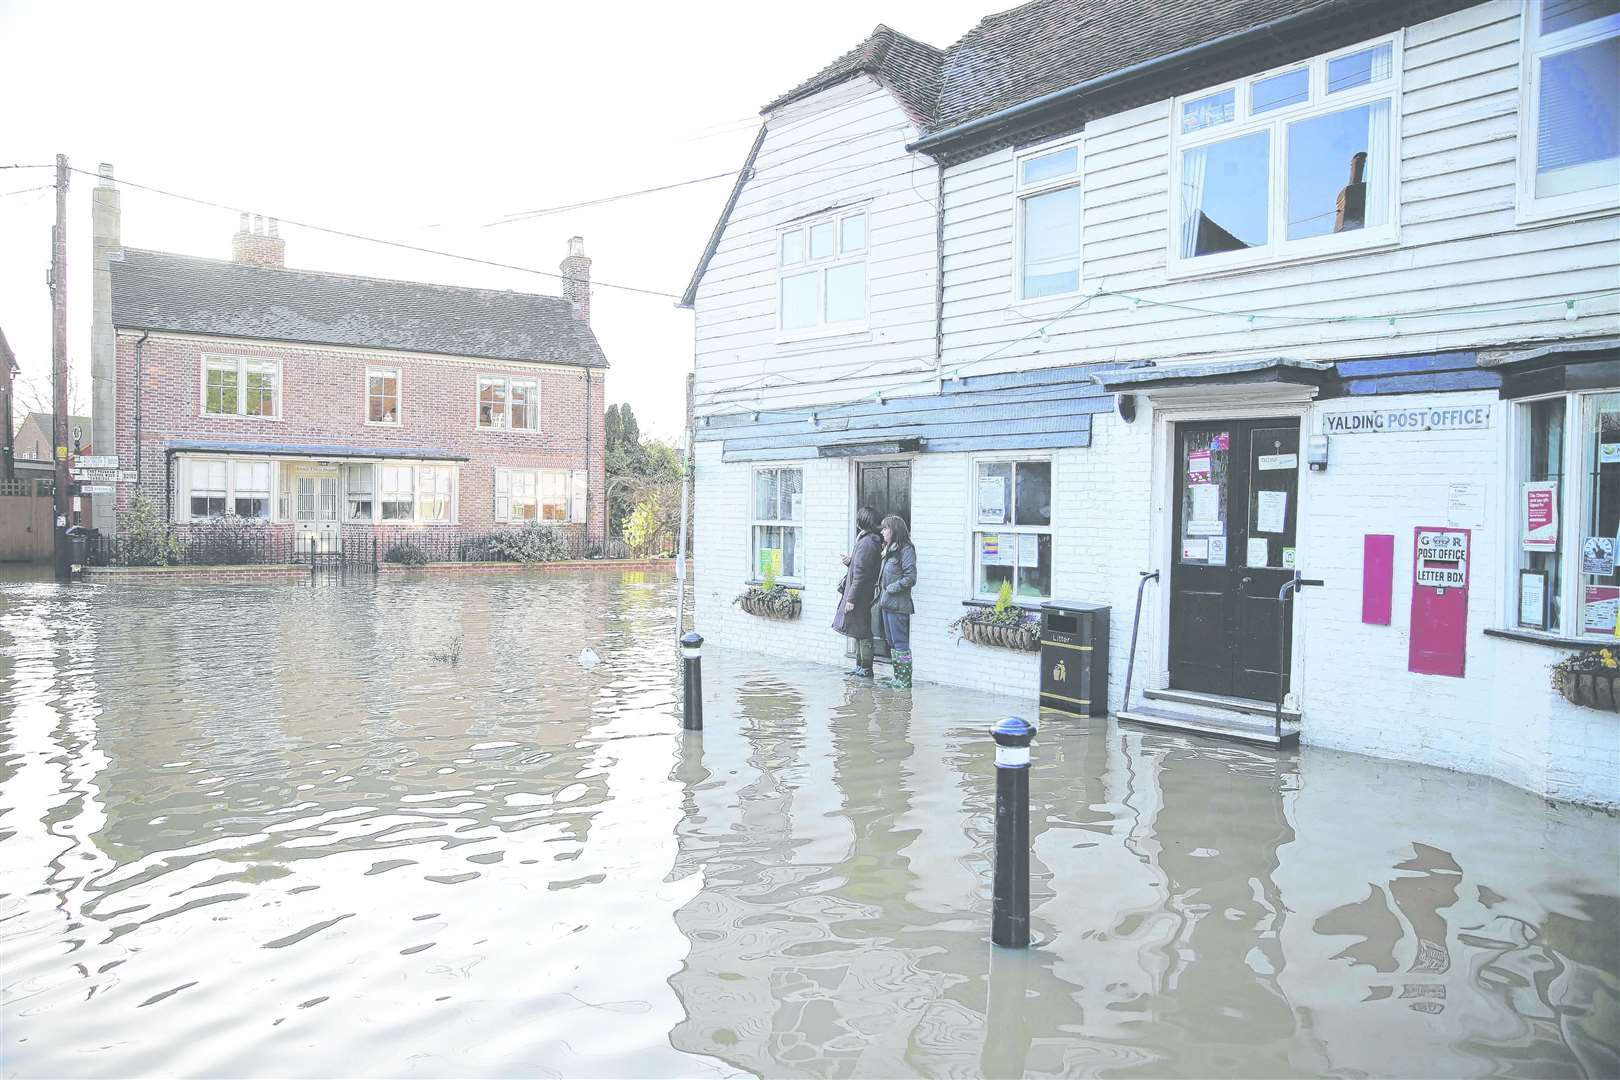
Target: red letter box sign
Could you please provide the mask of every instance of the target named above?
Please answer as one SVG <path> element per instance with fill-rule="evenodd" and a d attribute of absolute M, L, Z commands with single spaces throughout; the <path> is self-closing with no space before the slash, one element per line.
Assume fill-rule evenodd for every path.
<path fill-rule="evenodd" d="M 1461 677 L 1464 673 L 1468 595 L 1468 560 L 1471 530 L 1439 527 L 1419 527 L 1415 530 L 1413 583 L 1409 642 L 1409 668 L 1410 672 Z"/>

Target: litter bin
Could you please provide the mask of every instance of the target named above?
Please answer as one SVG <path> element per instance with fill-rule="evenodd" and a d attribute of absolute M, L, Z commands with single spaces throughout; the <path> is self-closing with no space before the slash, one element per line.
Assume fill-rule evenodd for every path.
<path fill-rule="evenodd" d="M 67 528 L 65 533 L 68 540 L 69 562 L 80 567 L 88 565 L 90 540 L 101 536 L 98 529 L 75 525 Z"/>
<path fill-rule="evenodd" d="M 1054 600 L 1042 604 L 1040 706 L 1083 716 L 1101 716 L 1107 713 L 1110 606 Z"/>

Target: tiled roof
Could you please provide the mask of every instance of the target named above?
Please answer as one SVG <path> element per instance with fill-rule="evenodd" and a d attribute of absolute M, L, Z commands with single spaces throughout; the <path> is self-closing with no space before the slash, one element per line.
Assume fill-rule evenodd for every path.
<path fill-rule="evenodd" d="M 892 89 L 902 105 L 919 124 L 926 124 L 933 115 L 939 88 L 941 66 L 945 53 L 880 24 L 862 43 L 792 90 L 766 105 L 761 111 L 765 113 L 861 74 L 876 76 Z"/>
<path fill-rule="evenodd" d="M 608 364 L 588 323 L 573 317 L 569 302 L 560 297 L 264 267 L 130 248 L 111 261 L 113 322 L 118 327 L 280 341 L 594 367 Z"/>

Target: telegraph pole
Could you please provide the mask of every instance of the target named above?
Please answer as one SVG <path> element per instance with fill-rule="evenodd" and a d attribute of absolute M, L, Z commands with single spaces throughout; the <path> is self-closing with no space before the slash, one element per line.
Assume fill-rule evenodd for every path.
<path fill-rule="evenodd" d="M 68 455 L 69 436 L 67 332 L 67 261 L 66 246 L 67 196 L 70 173 L 67 157 L 60 153 L 56 157 L 56 221 L 53 229 L 50 283 L 52 304 L 53 390 L 53 437 L 55 541 L 54 554 L 56 578 L 63 582 L 71 578 L 71 555 L 66 531 L 67 517 L 71 503 Z"/>

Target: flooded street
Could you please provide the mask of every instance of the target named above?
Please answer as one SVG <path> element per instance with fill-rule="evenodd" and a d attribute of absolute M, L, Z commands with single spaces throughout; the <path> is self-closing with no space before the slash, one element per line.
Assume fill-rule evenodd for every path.
<path fill-rule="evenodd" d="M 1031 779 L 1033 949 L 1017 954 L 988 945 L 995 771 L 987 724 L 1028 705 L 920 683 L 912 696 L 848 685 L 834 671 L 770 656 L 708 651 L 705 732 L 682 734 L 668 576 L 560 573 L 198 585 L 0 583 L 0 1045 L 4 1076 L 252 1075 L 771 1076 L 1620 1076 L 1620 831 L 1614 818 L 1543 801 L 1490 780 L 1324 751 L 1258 752 L 1051 714 L 1042 717 Z"/>

